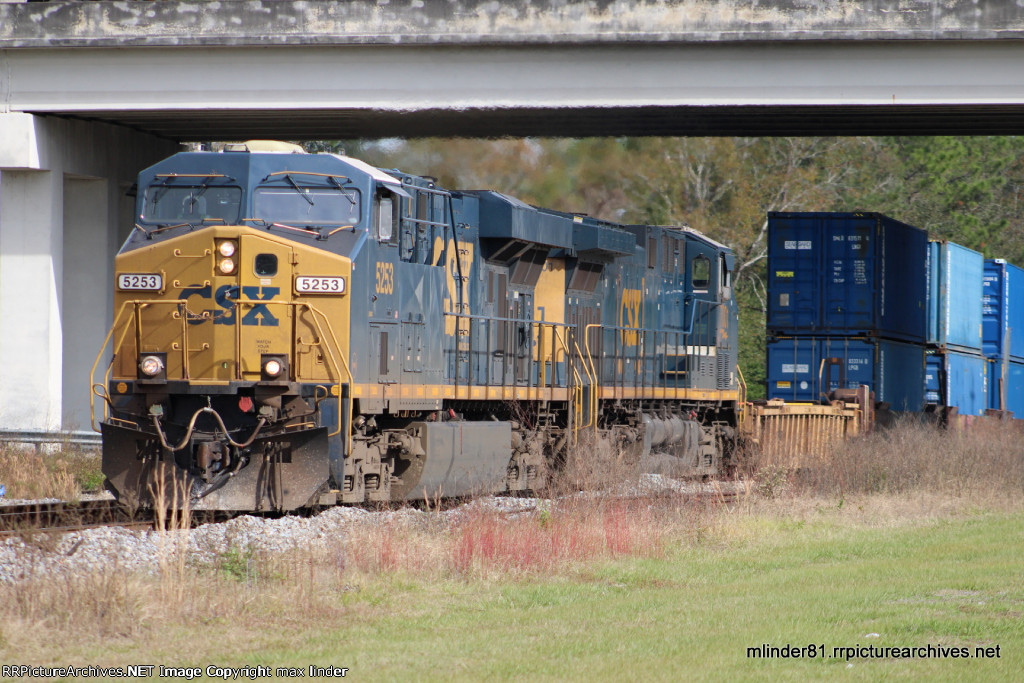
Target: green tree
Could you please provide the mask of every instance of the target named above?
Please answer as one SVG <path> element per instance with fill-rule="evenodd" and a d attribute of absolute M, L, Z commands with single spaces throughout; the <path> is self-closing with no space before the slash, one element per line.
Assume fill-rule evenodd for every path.
<path fill-rule="evenodd" d="M 628 144 L 635 158 L 627 184 L 627 217 L 638 222 L 690 226 L 731 247 L 736 254 L 736 291 L 740 320 L 740 361 L 751 398 L 763 397 L 766 293 L 765 269 L 767 254 L 767 211 L 851 210 L 858 208 L 856 188 L 864 182 L 864 161 L 879 154 L 879 143 L 869 138 L 653 138 L 632 141 Z"/>
<path fill-rule="evenodd" d="M 982 252 L 989 257 L 1000 256 L 1020 263 L 1024 257 L 1020 197 L 1024 182 L 1024 138 L 1005 136 L 977 137 L 899 137 L 882 139 L 882 143 L 896 163 L 889 162 L 893 170 L 866 194 L 867 201 L 875 208 L 911 224 L 928 230 L 931 237 L 951 240 Z"/>

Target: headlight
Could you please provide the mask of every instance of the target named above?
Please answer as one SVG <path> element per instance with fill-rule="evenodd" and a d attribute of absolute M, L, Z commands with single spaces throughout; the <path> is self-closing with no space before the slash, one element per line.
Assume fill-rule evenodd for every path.
<path fill-rule="evenodd" d="M 236 244 L 232 241 L 224 241 L 219 244 L 218 251 L 219 254 L 224 257 L 230 257 L 234 255 L 236 251 Z"/>
<path fill-rule="evenodd" d="M 283 368 L 282 363 L 276 359 L 269 359 L 264 363 L 263 369 L 266 376 L 275 377 L 279 375 Z"/>
<path fill-rule="evenodd" d="M 164 364 L 161 358 L 151 355 L 142 358 L 139 364 L 139 368 L 142 373 L 149 377 L 155 377 L 163 372 L 164 368 Z"/>
<path fill-rule="evenodd" d="M 234 261 L 230 258 L 223 258 L 219 263 L 218 268 L 222 274 L 230 274 L 234 272 L 236 266 Z"/>

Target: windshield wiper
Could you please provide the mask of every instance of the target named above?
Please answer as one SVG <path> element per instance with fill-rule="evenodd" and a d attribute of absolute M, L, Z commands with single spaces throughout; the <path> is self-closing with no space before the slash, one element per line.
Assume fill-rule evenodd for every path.
<path fill-rule="evenodd" d="M 157 174 L 155 178 L 160 179 L 159 188 L 152 201 L 154 205 L 158 203 L 165 193 L 174 186 L 169 184 L 171 180 L 182 178 L 203 178 L 201 185 L 202 190 L 190 201 L 190 210 L 195 201 L 207 188 L 211 179 L 216 178 L 222 178 L 229 182 L 233 182 L 235 178 L 224 174 L 214 173 L 183 174 L 173 173 L 168 173 L 166 174 Z"/>
<path fill-rule="evenodd" d="M 205 192 L 209 187 L 208 182 L 209 184 L 210 177 L 206 177 L 202 182 L 197 193 L 190 194 L 189 203 L 189 212 L 191 213 L 192 209 L 197 201 Z"/>
<path fill-rule="evenodd" d="M 328 180 L 336 187 L 340 190 L 345 197 L 349 200 L 352 206 L 357 206 L 356 200 L 351 196 L 337 179 L 333 176 L 328 176 Z"/>
<path fill-rule="evenodd" d="M 315 206 L 314 202 L 302 188 L 300 188 L 290 175 L 286 174 L 284 177 L 291 186 L 308 202 L 310 206 Z"/>

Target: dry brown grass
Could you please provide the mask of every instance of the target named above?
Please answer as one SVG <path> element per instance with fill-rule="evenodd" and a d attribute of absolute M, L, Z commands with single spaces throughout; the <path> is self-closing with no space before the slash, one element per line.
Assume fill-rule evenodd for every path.
<path fill-rule="evenodd" d="M 580 434 L 579 441 L 568 449 L 564 465 L 552 477 L 551 488 L 553 495 L 565 495 L 584 490 L 597 490 L 604 489 L 624 483 L 637 481 L 640 473 L 639 452 L 616 445 L 610 436 L 597 437 L 590 431 L 585 431 Z"/>
<path fill-rule="evenodd" d="M 944 429 L 909 417 L 897 422 L 894 426 L 840 443 L 811 459 L 805 459 L 802 467 L 783 466 L 756 454 L 748 462 L 748 475 L 755 483 L 755 489 L 766 498 L 799 496 L 844 498 L 861 495 L 911 496 L 925 493 L 947 498 L 970 498 L 980 503 L 1019 498 L 1024 489 L 1024 424 L 979 420 L 968 426 Z"/>
<path fill-rule="evenodd" d="M 29 449 L 22 449 L 9 446 L 0 446 L 0 482 L 6 486 L 6 497 L 23 499 L 56 498 L 67 500 L 76 500 L 82 491 L 75 474 L 75 464 L 70 457 L 66 457 L 61 454 L 48 455 Z"/>

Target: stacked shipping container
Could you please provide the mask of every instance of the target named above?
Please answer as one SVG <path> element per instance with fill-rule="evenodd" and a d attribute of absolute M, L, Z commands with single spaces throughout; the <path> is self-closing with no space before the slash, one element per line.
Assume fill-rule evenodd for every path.
<path fill-rule="evenodd" d="M 959 414 L 979 416 L 984 414 L 988 406 L 988 366 L 982 351 L 983 288 L 984 257 L 980 253 L 948 241 L 933 241 L 928 244 L 927 270 L 928 284 L 926 383 L 926 403 L 930 405 L 957 407 Z"/>
<path fill-rule="evenodd" d="M 819 401 L 833 390 L 867 384 L 875 393 L 876 399 L 899 411 L 920 411 L 929 403 L 958 407 L 962 414 L 982 415 L 988 402 L 988 366 L 982 354 L 982 254 L 948 242 L 928 242 L 926 232 L 877 213 L 769 213 L 767 330 L 768 396 L 793 401 Z"/>
<path fill-rule="evenodd" d="M 867 384 L 875 393 L 876 399 L 901 410 L 920 410 L 924 400 L 924 347 L 926 300 L 926 233 L 877 213 L 769 213 L 769 226 L 767 327 L 768 397 L 796 401 L 817 401 L 826 398 L 830 391 Z"/>
<path fill-rule="evenodd" d="M 989 407 L 993 409 L 1009 411 L 1019 418 L 1024 417 L 1024 306 L 1020 303 L 1024 294 L 1024 270 L 1001 259 L 988 259 L 984 263 L 982 343 L 984 356 L 988 359 Z"/>

